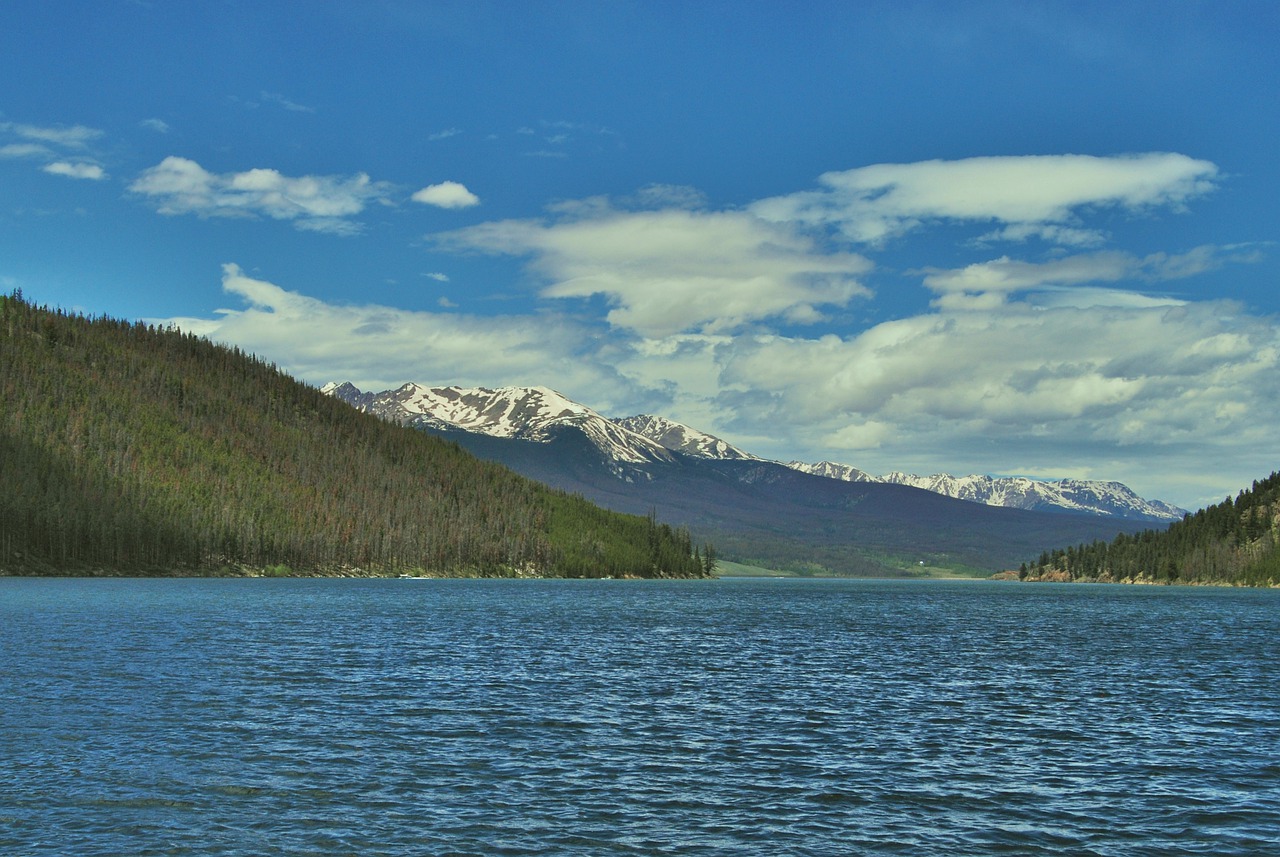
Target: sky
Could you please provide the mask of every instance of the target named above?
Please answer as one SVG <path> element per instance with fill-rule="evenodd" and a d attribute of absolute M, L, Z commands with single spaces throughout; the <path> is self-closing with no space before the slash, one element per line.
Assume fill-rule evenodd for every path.
<path fill-rule="evenodd" d="M 1120 480 L 1143 496 L 1199 509 L 1280 468 L 1280 163 L 1280 3 L 1261 2 L 695 2 L 538 2 L 15 0 L 0 31 L 0 290 L 68 310 L 175 326 L 257 354 L 311 385 L 347 380 L 375 392 L 405 384 L 550 387 L 608 416 L 658 413 L 775 460 L 838 461 L 864 470 Z"/>

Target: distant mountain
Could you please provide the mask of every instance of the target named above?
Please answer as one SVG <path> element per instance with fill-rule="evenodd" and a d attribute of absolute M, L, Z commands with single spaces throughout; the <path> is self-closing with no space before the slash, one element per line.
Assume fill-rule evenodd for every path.
<path fill-rule="evenodd" d="M 0 296 L 0 574 L 241 574 L 543 576 L 700 576 L 707 571 L 686 533 L 647 517 L 620 515 L 551 489 L 432 437 L 361 414 L 253 357 L 179 331 L 34 307 L 16 294 Z"/>
<path fill-rule="evenodd" d="M 352 385 L 331 383 L 323 391 L 380 416 L 420 428 L 443 430 L 460 429 L 490 436 L 546 442 L 558 426 L 577 426 L 614 465 L 619 475 L 638 472 L 634 466 L 673 461 L 670 452 L 705 460 L 764 461 L 718 438 L 660 416 L 643 415 L 611 420 L 547 387 L 473 388 L 433 387 L 411 384 L 377 394 L 363 393 Z M 802 472 L 848 482 L 875 482 L 911 486 L 954 498 L 995 506 L 1049 512 L 1099 515 L 1146 522 L 1169 522 L 1183 518 L 1186 511 L 1157 500 L 1145 500 L 1118 481 L 1040 480 L 973 475 L 960 477 L 943 474 L 924 476 L 895 472 L 878 477 L 847 465 L 825 461 L 814 464 L 792 461 L 786 465 Z"/>
<path fill-rule="evenodd" d="M 1099 515 L 1149 522 L 1172 522 L 1184 517 L 1187 511 L 1158 500 L 1145 500 L 1121 483 L 1113 481 L 1065 480 L 1034 480 L 1027 478 L 997 478 L 981 475 L 957 477 L 945 474 L 924 476 L 895 472 L 876 477 L 849 466 L 823 462 L 816 464 L 790 462 L 789 466 L 804 472 L 855 482 L 871 481 L 913 486 L 952 497 L 995 506 L 1043 511 Z"/>
<path fill-rule="evenodd" d="M 323 391 L 379 416 L 449 438 L 481 457 L 499 461 L 525 475 L 614 509 L 682 523 L 715 542 L 722 558 L 844 573 L 882 574 L 927 564 L 993 569 L 1024 561 L 1049 544 L 1108 538 L 1136 527 L 1133 521 L 1096 515 L 1070 515 L 994 507 L 950 498 L 936 492 L 870 479 L 857 481 L 812 474 L 746 453 L 715 437 L 660 417 L 641 415 L 613 421 L 547 388 L 456 388 L 410 384 L 376 394 L 364 393 L 350 384 L 331 383 Z"/>

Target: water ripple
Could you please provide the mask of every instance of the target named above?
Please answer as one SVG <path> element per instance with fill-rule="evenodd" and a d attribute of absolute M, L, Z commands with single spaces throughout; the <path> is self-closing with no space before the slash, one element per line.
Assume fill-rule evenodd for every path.
<path fill-rule="evenodd" d="M 1268 654 L 1280 630 L 1280 592 L 831 581 L 614 582 L 496 581 L 0 581 L 0 761 L 0 852 L 19 854 L 319 855 L 768 854 L 1244 855 L 1268 852 L 1280 838 L 1280 666 Z"/>

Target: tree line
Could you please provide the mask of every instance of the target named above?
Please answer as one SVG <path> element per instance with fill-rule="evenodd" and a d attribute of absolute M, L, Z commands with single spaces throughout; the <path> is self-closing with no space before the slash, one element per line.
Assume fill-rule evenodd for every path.
<path fill-rule="evenodd" d="M 36 307 L 16 291 L 0 301 L 0 573 L 254 573 L 267 568 L 310 574 L 392 574 L 682 577 L 707 575 L 714 566 L 714 548 L 694 548 L 690 532 L 648 518 L 617 514 L 518 476 L 499 465 L 480 461 L 452 443 L 362 413 L 295 380 L 265 360 L 176 329 Z"/>
<path fill-rule="evenodd" d="M 1023 579 L 1155 583 L 1224 584 L 1259 586 L 1280 585 L 1280 473 L 1273 473 L 1232 498 L 1190 514 L 1163 531 L 1149 530 L 1134 534 L 1120 534 L 1113 540 L 1044 552 L 1033 565 L 1023 565 L 1018 574 Z"/>

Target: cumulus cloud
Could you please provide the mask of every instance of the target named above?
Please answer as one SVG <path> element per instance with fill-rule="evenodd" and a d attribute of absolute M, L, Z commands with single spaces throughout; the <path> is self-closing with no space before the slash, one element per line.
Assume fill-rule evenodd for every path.
<path fill-rule="evenodd" d="M 97 180 L 103 180 L 108 177 L 102 167 L 95 164 L 80 162 L 57 161 L 45 165 L 42 169 L 47 173 L 76 179 Z"/>
<path fill-rule="evenodd" d="M 872 267 L 862 255 L 825 250 L 810 237 L 744 212 L 703 212 L 678 209 L 647 211 L 616 211 L 597 199 L 562 211 L 576 217 L 551 223 L 529 220 L 493 222 L 432 236 L 441 247 L 531 257 L 530 269 L 547 282 L 540 295 L 550 298 L 585 298 L 602 294 L 612 307 L 606 318 L 611 325 L 652 338 L 693 330 L 712 332 L 734 329 L 767 318 L 802 324 L 820 320 L 823 306 L 841 307 L 869 292 L 858 278 Z"/>
<path fill-rule="evenodd" d="M 155 118 L 149 118 L 143 120 L 139 123 L 141 127 L 163 134 L 167 134 L 171 129 L 169 125 L 161 119 Z"/>
<path fill-rule="evenodd" d="M 936 457 L 941 449 L 954 464 L 984 472 L 1043 466 L 1049 448 L 1060 473 L 1113 468 L 1108 477 L 1172 485 L 1201 469 L 1210 449 L 1249 468 L 1273 453 L 1274 402 L 1280 394 L 1280 329 L 1274 319 L 1254 317 L 1226 302 L 1108 302 L 1036 306 L 1019 300 L 985 313 L 943 311 L 886 322 L 853 336 L 810 339 L 774 336 L 740 337 L 723 363 L 724 405 L 752 419 L 790 426 L 792 443 L 870 469 L 903 468 L 912 457 Z"/>
<path fill-rule="evenodd" d="M 273 169 L 252 169 L 245 172 L 218 174 L 207 171 L 196 162 L 185 158 L 170 156 L 157 165 L 142 172 L 128 189 L 154 202 L 159 213 L 167 215 L 195 214 L 201 217 L 240 217 L 263 216 L 293 223 L 298 229 L 339 234 L 352 234 L 360 231 L 360 225 L 351 219 L 371 202 L 385 199 L 389 185 L 373 181 L 363 172 L 352 176 L 285 176 Z"/>
<path fill-rule="evenodd" d="M 1073 155 L 982 157 L 962 160 L 875 165 L 821 175 L 821 188 L 762 200 L 754 204 L 751 210 L 764 219 L 834 229 L 851 241 L 877 246 L 933 221 L 992 223 L 996 228 L 986 238 L 1019 241 L 1034 237 L 1065 245 L 1099 244 L 1105 236 L 1099 230 L 1081 227 L 1077 219 L 1083 209 L 1114 208 L 1133 211 L 1165 206 L 1179 208 L 1190 199 L 1211 190 L 1219 172 L 1214 164 L 1175 153 L 1147 153 L 1108 157 Z"/>
<path fill-rule="evenodd" d="M 441 183 L 427 186 L 414 193 L 411 198 L 413 201 L 447 209 L 454 209 L 471 207 L 480 204 L 480 199 L 462 184 L 454 181 L 446 181 Z"/>

